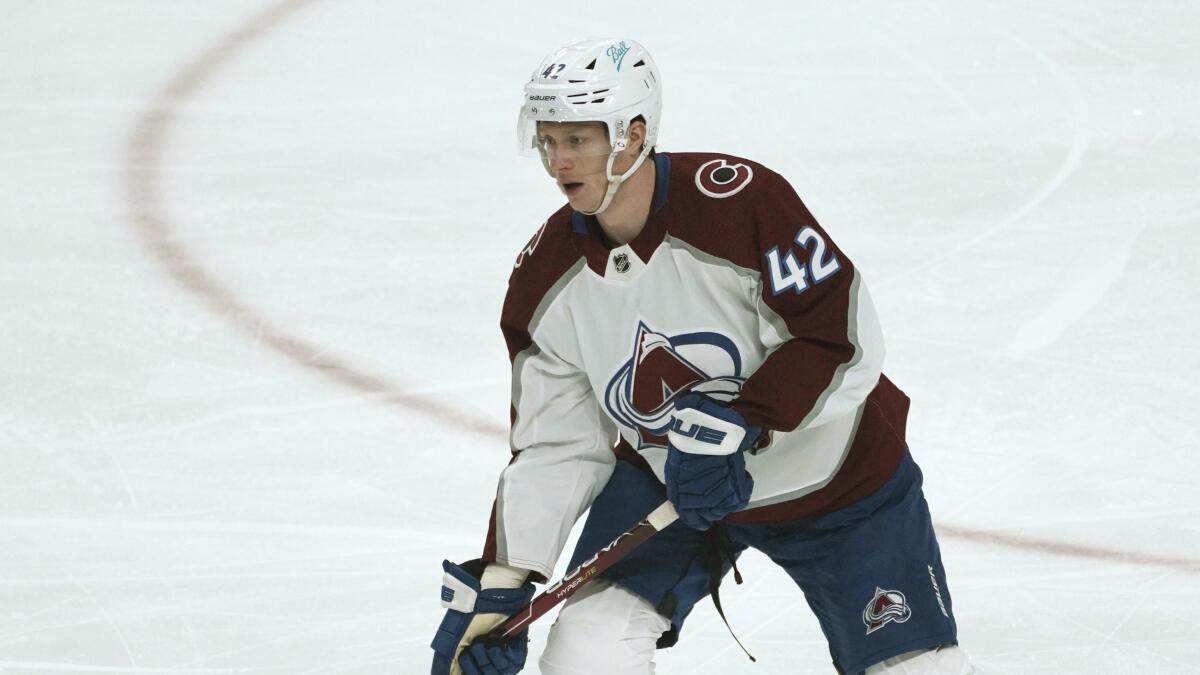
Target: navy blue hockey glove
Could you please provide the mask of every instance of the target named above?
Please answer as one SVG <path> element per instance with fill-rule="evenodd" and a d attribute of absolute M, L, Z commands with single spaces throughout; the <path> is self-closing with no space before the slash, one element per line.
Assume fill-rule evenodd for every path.
<path fill-rule="evenodd" d="M 456 565 L 447 560 L 443 562 L 444 575 L 441 592 L 442 604 L 447 611 L 431 644 L 434 651 L 431 675 L 456 675 L 461 672 L 467 675 L 512 675 L 524 668 L 528 649 L 528 630 L 510 639 L 499 641 L 484 636 L 529 603 L 535 592 L 533 584 L 526 581 L 520 588 L 502 588 L 480 589 L 480 578 L 487 563 L 479 559 Z"/>
<path fill-rule="evenodd" d="M 524 667 L 528 651 L 528 630 L 521 632 L 515 639 L 496 640 L 487 636 L 476 639 L 460 656 L 459 662 L 465 675 L 515 675 Z"/>
<path fill-rule="evenodd" d="M 668 454 L 665 471 L 668 498 L 675 507 L 682 522 L 689 527 L 704 530 L 727 515 L 743 508 L 748 504 L 754 481 L 746 470 L 743 451 L 752 446 L 761 431 L 760 427 L 748 425 L 739 413 L 702 394 L 690 393 L 682 396 L 676 401 L 674 416 L 668 436 Z"/>

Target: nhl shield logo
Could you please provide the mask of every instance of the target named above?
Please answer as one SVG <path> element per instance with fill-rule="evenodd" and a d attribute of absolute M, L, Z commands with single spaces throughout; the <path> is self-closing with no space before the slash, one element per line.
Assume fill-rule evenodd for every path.
<path fill-rule="evenodd" d="M 629 256 L 625 253 L 621 253 L 614 257 L 614 265 L 617 272 L 622 273 L 627 272 L 630 267 Z"/>
<path fill-rule="evenodd" d="M 900 591 L 886 590 L 876 587 L 874 596 L 864 609 L 863 620 L 867 628 L 866 633 L 868 635 L 882 628 L 890 622 L 903 623 L 911 617 L 911 609 L 907 604 L 904 594 Z"/>

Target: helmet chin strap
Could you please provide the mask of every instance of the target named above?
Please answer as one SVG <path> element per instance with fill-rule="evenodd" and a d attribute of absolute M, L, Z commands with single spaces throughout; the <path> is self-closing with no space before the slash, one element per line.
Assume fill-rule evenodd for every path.
<path fill-rule="evenodd" d="M 614 162 L 619 153 L 619 149 L 610 153 L 606 166 L 606 177 L 608 184 L 605 194 L 599 206 L 593 211 L 580 211 L 587 215 L 597 215 L 605 211 L 611 203 L 621 183 L 629 178 L 638 169 L 649 154 L 651 148 L 644 144 L 641 152 L 631 167 L 619 176 L 613 176 L 613 168 Z"/>

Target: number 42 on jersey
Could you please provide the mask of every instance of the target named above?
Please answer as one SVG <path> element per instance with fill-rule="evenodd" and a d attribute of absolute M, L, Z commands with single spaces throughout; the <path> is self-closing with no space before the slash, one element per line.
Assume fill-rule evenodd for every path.
<path fill-rule="evenodd" d="M 793 250 L 789 248 L 782 256 L 778 245 L 766 253 L 772 291 L 776 296 L 790 289 L 799 294 L 836 273 L 841 267 L 836 255 L 829 250 L 826 242 L 819 232 L 812 227 L 806 226 L 799 231 L 794 239 L 795 243 L 810 253 L 807 263 L 801 263 Z"/>

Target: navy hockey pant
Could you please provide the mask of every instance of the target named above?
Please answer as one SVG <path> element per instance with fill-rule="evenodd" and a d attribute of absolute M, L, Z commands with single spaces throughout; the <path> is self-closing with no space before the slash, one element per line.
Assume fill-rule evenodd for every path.
<path fill-rule="evenodd" d="M 910 651 L 957 643 L 951 600 L 936 538 L 923 494 L 921 471 L 907 452 L 893 476 L 878 491 L 842 509 L 806 518 L 772 524 L 720 524 L 703 533 L 677 522 L 657 534 L 601 575 L 641 596 L 672 621 L 672 629 L 659 640 L 659 648 L 673 646 L 688 614 L 730 568 L 735 560 L 746 548 L 756 548 L 785 570 L 803 592 L 826 637 L 837 672 L 857 675 L 875 663 Z M 593 504 L 569 566 L 573 568 L 665 500 L 665 488 L 653 477 L 627 462 L 618 460 L 614 475 Z"/>

